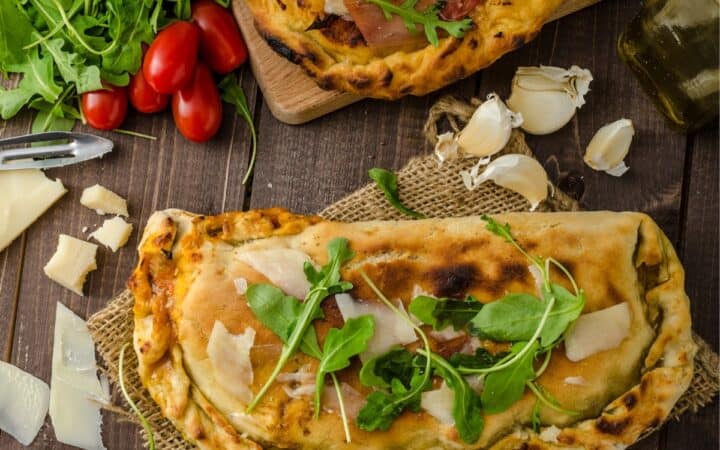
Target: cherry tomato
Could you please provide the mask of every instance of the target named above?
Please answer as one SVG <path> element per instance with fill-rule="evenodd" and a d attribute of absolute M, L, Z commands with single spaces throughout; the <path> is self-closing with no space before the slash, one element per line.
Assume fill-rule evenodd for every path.
<path fill-rule="evenodd" d="M 131 77 L 128 89 L 129 98 L 130 102 L 135 109 L 144 113 L 154 113 L 164 110 L 168 104 L 171 97 L 167 94 L 161 94 L 156 92 L 147 82 L 144 77 L 142 69 Z"/>
<path fill-rule="evenodd" d="M 105 89 L 83 93 L 81 97 L 81 107 L 85 118 L 88 124 L 94 128 L 102 130 L 111 130 L 120 126 L 124 120 L 126 115 L 128 104 L 127 88 L 114 86 L 104 83 Z"/>
<path fill-rule="evenodd" d="M 180 132 L 189 140 L 199 142 L 207 141 L 216 134 L 220 126 L 222 118 L 222 107 L 220 97 L 215 82 L 208 66 L 202 62 L 198 62 L 192 80 L 172 96 L 172 107 L 175 123 Z"/>
<path fill-rule="evenodd" d="M 200 51 L 203 58 L 209 65 L 214 72 L 222 74 L 228 73 L 235 69 L 245 62 L 247 58 L 247 48 L 234 18 L 230 12 L 212 0 L 200 0 L 192 3 L 192 19 L 200 29 Z"/>
<path fill-rule="evenodd" d="M 176 92 L 192 79 L 197 59 L 199 40 L 199 31 L 197 26 L 189 22 L 178 21 L 163 29 L 156 37 L 145 55 L 143 63 L 143 73 L 146 81 L 157 93 L 168 94 Z"/>

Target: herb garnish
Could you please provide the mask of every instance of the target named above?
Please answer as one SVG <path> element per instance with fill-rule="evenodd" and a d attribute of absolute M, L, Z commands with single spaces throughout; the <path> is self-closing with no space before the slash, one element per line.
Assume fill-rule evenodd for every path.
<path fill-rule="evenodd" d="M 247 124 L 250 130 L 252 142 L 251 153 L 251 158 L 244 176 L 242 180 L 242 184 L 246 184 L 254 168 L 257 155 L 257 136 L 254 121 L 248 105 L 246 96 L 241 86 L 236 81 L 233 75 L 228 75 L 219 83 L 218 87 L 221 93 L 221 97 L 224 102 L 234 105 L 237 113 Z"/>
<path fill-rule="evenodd" d="M 464 33 L 472 25 L 472 21 L 469 17 L 456 21 L 445 21 L 439 15 L 441 7 L 441 2 L 437 2 L 420 11 L 414 9 L 420 0 L 406 0 L 402 3 L 398 5 L 389 0 L 367 0 L 368 2 L 376 5 L 381 8 L 387 20 L 391 20 L 393 14 L 401 17 L 408 30 L 413 34 L 418 33 L 418 26 L 422 26 L 426 37 L 429 43 L 436 47 L 440 44 L 437 31 L 438 28 L 444 30 L 453 37 L 459 38 L 463 37 Z"/>
<path fill-rule="evenodd" d="M 155 450 L 155 444 L 153 431 L 151 426 L 147 419 L 139 409 L 134 401 L 129 394 L 125 386 L 124 377 L 124 356 L 126 348 L 132 344 L 126 343 L 121 348 L 118 361 L 118 375 L 120 388 L 123 395 L 129 405 L 140 421 L 145 431 L 148 441 L 147 445 L 149 450 Z"/>
<path fill-rule="evenodd" d="M 312 321 L 321 316 L 320 303 L 329 295 L 344 292 L 352 288 L 352 283 L 340 280 L 340 267 L 355 255 L 349 248 L 347 239 L 341 238 L 336 238 L 328 243 L 328 263 L 318 271 L 311 263 L 306 262 L 303 269 L 308 280 L 311 284 L 311 289 L 300 307 L 299 313 L 286 340 L 276 366 L 268 379 L 248 407 L 247 412 L 251 412 L 262 399 L 292 355 L 305 344 L 307 340 L 306 335 L 312 327 Z M 262 304 L 263 300 L 258 298 L 252 299 L 259 293 L 266 293 L 271 292 L 267 287 L 260 291 L 250 289 L 246 293 L 249 303 Z M 286 320 L 275 325 L 287 334 Z M 255 314 L 259 317 L 263 314 L 259 308 Z M 282 308 L 283 311 L 292 310 L 292 306 Z M 275 321 L 274 320 L 266 318 L 261 320 Z M 275 294 L 273 298 L 278 298 Z"/>
<path fill-rule="evenodd" d="M 371 168 L 368 173 L 369 177 L 376 182 L 376 184 L 383 193 L 386 199 L 391 205 L 404 214 L 414 218 L 425 218 L 424 215 L 409 208 L 404 205 L 399 198 L 397 179 L 396 173 L 380 168 Z"/>
<path fill-rule="evenodd" d="M 387 430 L 395 419 L 408 407 L 415 411 L 419 411 L 422 392 L 430 388 L 431 364 L 430 360 L 426 358 L 424 364 L 411 370 L 412 375 L 408 383 L 396 378 L 384 381 L 390 384 L 390 392 L 380 390 L 376 391 L 368 396 L 366 405 L 361 409 L 357 417 L 357 426 L 365 431 Z M 410 318 L 407 314 L 396 307 L 379 289 L 367 275 L 361 270 L 360 275 L 383 303 L 411 326 L 420 335 L 426 353 L 430 353 L 430 346 L 426 334 Z M 377 371 L 372 375 L 377 376 Z"/>
<path fill-rule="evenodd" d="M 315 404 L 316 418 L 320 411 L 320 397 L 324 384 L 324 374 L 330 374 L 337 394 L 347 442 L 351 441 L 340 384 L 334 372 L 346 367 L 350 363 L 349 358 L 365 350 L 374 330 L 374 318 L 368 315 L 349 320 L 342 329 L 332 328 L 328 333 L 322 351 L 319 346 L 314 327 L 308 326 L 299 348 L 302 352 L 321 361 L 317 374 Z M 304 307 L 298 299 L 286 295 L 277 287 L 266 284 L 255 284 L 248 287 L 246 294 L 250 308 L 261 323 L 275 333 L 287 345 Z M 312 319 L 322 318 L 322 310 L 318 309 L 318 313 Z"/>

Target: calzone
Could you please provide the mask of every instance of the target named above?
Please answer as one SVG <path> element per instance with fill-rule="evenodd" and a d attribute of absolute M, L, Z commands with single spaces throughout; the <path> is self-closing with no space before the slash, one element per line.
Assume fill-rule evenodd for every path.
<path fill-rule="evenodd" d="M 273 208 L 204 216 L 178 210 L 159 211 L 150 217 L 139 247 L 139 261 L 128 283 L 134 295 L 134 345 L 141 380 L 162 412 L 188 441 L 203 449 L 300 448 L 425 449 L 498 449 L 623 448 L 660 425 L 691 381 L 695 353 L 683 269 L 667 237 L 648 216 L 633 212 L 519 213 L 486 217 L 341 223 Z"/>

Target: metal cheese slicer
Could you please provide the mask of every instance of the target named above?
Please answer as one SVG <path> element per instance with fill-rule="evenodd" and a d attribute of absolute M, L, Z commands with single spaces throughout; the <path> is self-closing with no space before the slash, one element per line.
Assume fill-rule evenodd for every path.
<path fill-rule="evenodd" d="M 100 157 L 112 151 L 113 143 L 109 140 L 92 134 L 58 131 L 54 131 L 0 139 L 0 170 L 11 170 L 35 168 L 44 169 L 69 165 Z M 44 144 L 33 146 L 24 146 L 24 144 Z"/>

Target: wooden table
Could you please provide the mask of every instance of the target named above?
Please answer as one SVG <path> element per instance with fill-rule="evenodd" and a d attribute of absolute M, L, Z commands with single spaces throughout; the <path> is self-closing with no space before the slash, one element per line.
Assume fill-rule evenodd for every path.
<path fill-rule="evenodd" d="M 112 133 L 107 135 L 117 143 L 114 152 L 104 159 L 47 172 L 63 181 L 69 192 L 20 238 L 0 254 L 0 357 L 49 382 L 55 303 L 61 301 L 84 318 L 101 309 L 107 300 L 122 290 L 136 259 L 137 230 L 128 245 L 116 253 L 101 248 L 98 253 L 98 271 L 92 272 L 85 287 L 87 297 L 80 297 L 48 280 L 41 270 L 55 250 L 58 232 L 86 238 L 83 227 L 102 224 L 102 218 L 78 203 L 82 189 L 97 182 L 128 198 L 132 222 L 139 231 L 153 210 L 173 207 L 206 213 L 281 205 L 299 212 L 315 212 L 368 182 L 367 170 L 372 167 L 400 168 L 410 157 L 431 151 L 420 133 L 428 109 L 440 95 L 483 96 L 494 91 L 505 97 L 516 66 L 548 64 L 568 67 L 573 63 L 590 69 L 595 77 L 587 102 L 570 124 L 551 136 L 528 139 L 553 178 L 566 190 L 580 197 L 586 209 L 640 210 L 653 216 L 676 245 L 687 271 L 687 292 L 691 298 L 695 330 L 718 349 L 718 123 L 687 136 L 671 131 L 616 54 L 615 45 L 618 35 L 638 9 L 638 1 L 605 0 L 596 6 L 547 26 L 531 44 L 505 57 L 489 69 L 433 95 L 394 102 L 364 101 L 303 126 L 287 126 L 272 118 L 250 74 L 244 73 L 243 81 L 258 128 L 260 154 L 251 184 L 240 184 L 249 159 L 250 137 L 244 122 L 227 107 L 220 135 L 204 145 L 187 142 L 176 130 L 169 113 L 152 116 L 130 114 L 123 127 L 159 137 L 155 142 Z M 630 172 L 618 179 L 591 170 L 582 163 L 584 148 L 598 127 L 622 117 L 633 119 L 637 131 L 629 157 Z M 632 448 L 639 449 L 716 449 L 718 441 L 718 400 L 713 405 L 671 424 Z M 136 427 L 105 413 L 103 436 L 109 450 L 142 448 Z M 0 136 L 20 135 L 30 131 L 30 117 L 27 113 L 0 125 Z M 50 425 L 46 424 L 31 448 L 60 449 Z M 0 433 L 0 449 L 22 448 L 11 437 Z"/>

